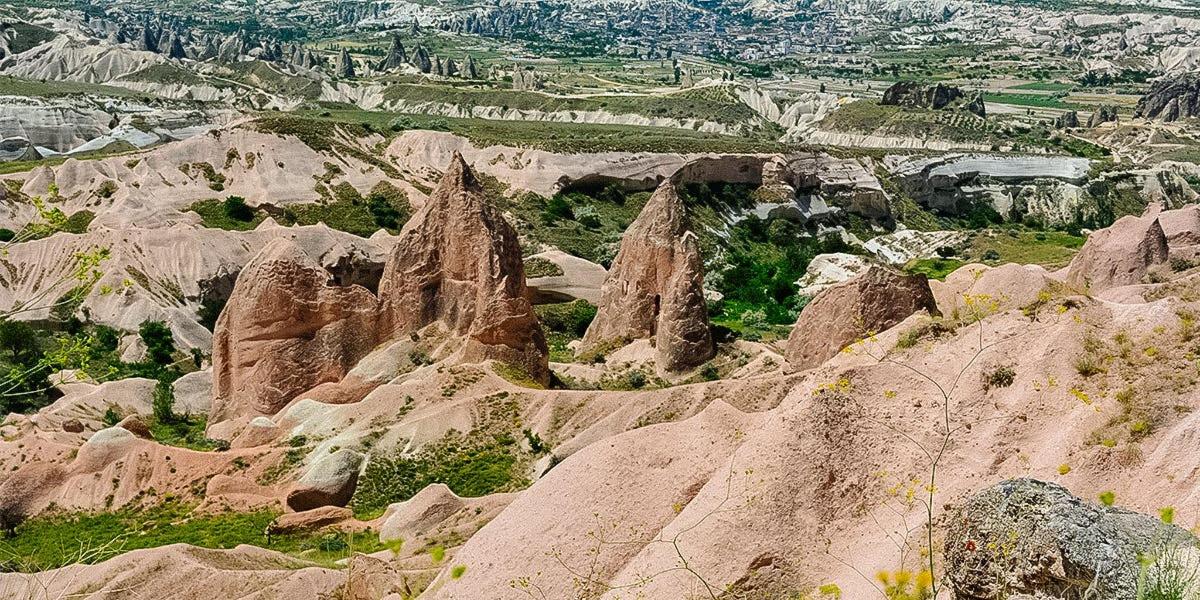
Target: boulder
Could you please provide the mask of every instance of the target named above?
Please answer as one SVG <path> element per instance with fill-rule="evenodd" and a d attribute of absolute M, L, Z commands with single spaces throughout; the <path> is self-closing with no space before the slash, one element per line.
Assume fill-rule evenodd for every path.
<path fill-rule="evenodd" d="M 517 233 L 489 200 L 482 186 L 461 155 L 456 152 L 441 182 L 418 213 L 405 226 L 387 261 L 380 285 L 381 329 L 390 339 L 413 334 L 434 323 L 441 323 L 453 334 L 466 338 L 460 359 L 469 362 L 495 360 L 518 366 L 536 381 L 546 383 L 549 377 L 548 350 L 545 336 L 531 305 Z"/>
<path fill-rule="evenodd" d="M 69 433 L 81 433 L 85 431 L 85 426 L 77 419 L 68 419 L 62 423 L 62 431 Z"/>
<path fill-rule="evenodd" d="M 1132 600 L 1137 597 L 1142 568 L 1139 557 L 1160 561 L 1196 551 L 1197 539 L 1189 532 L 1153 517 L 1113 507 L 1096 505 L 1083 501 L 1059 485 L 1030 479 L 1016 479 L 1001 482 L 969 498 L 950 520 L 945 545 L 946 576 L 957 600 L 997 600 L 1022 594 L 1043 600 L 1085 598 L 1096 600 Z M 1149 566 L 1148 573 L 1167 568 L 1166 564 Z"/>
<path fill-rule="evenodd" d="M 1164 262 L 1168 259 L 1168 245 L 1166 236 L 1156 213 L 1140 217 L 1127 216 L 1120 219 L 1110 227 L 1091 234 L 1081 251 L 1071 260 L 1066 282 L 1077 289 L 1098 292 L 1110 288 L 1139 283 L 1151 266 Z"/>
<path fill-rule="evenodd" d="M 686 371 L 708 361 L 715 353 L 708 320 L 703 288 L 703 270 L 697 238 L 690 230 L 683 203 L 674 184 L 666 181 L 651 197 L 637 218 L 624 233 L 619 251 L 602 289 L 598 313 L 583 338 L 580 351 L 584 353 L 611 345 L 615 342 L 648 339 L 654 340 L 657 366 L 672 372 Z"/>
<path fill-rule="evenodd" d="M 323 506 L 308 511 L 282 514 L 268 525 L 268 532 L 275 535 L 312 531 L 328 528 L 353 519 L 353 514 L 350 509 L 338 506 Z"/>
<path fill-rule="evenodd" d="M 349 449 L 343 449 L 316 459 L 305 474 L 295 485 L 286 497 L 287 507 L 296 512 L 303 512 L 326 506 L 344 506 L 350 501 L 355 489 L 364 455 Z"/>
<path fill-rule="evenodd" d="M 127 431 L 140 438 L 149 440 L 153 440 L 153 435 L 147 424 L 137 415 L 129 415 L 120 421 L 116 426 Z"/>
<path fill-rule="evenodd" d="M 176 413 L 191 415 L 207 415 L 211 407 L 213 382 L 211 369 L 206 369 L 185 374 L 173 383 L 172 387 L 175 400 L 174 409 Z"/>
<path fill-rule="evenodd" d="M 230 298 L 216 325 L 213 346 L 213 398 L 209 423 L 216 423 L 238 417 L 273 415 L 297 395 L 320 384 L 339 380 L 374 347 L 378 301 L 370 291 L 357 285 L 341 286 L 330 283 L 330 275 L 288 238 L 278 238 L 270 242 L 240 273 Z"/>
<path fill-rule="evenodd" d="M 787 343 L 786 357 L 791 370 L 798 371 L 816 367 L 835 355 L 845 347 L 874 333 L 885 331 L 918 311 L 924 310 L 938 315 L 937 305 L 925 275 L 905 275 L 881 266 L 873 266 L 864 273 L 852 279 L 828 288 L 819 294 L 801 313 Z"/>

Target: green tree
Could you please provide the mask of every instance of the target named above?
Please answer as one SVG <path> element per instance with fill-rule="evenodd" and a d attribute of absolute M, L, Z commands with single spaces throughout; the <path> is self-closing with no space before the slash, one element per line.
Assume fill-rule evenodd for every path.
<path fill-rule="evenodd" d="M 175 348 L 172 335 L 170 330 L 162 321 L 146 321 L 139 327 L 139 334 L 147 349 L 147 360 L 156 365 L 166 366 L 173 362 L 173 355 Z"/>

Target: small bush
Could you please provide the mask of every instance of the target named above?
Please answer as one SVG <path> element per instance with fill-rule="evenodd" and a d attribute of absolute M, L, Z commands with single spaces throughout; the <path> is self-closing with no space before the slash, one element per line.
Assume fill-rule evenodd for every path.
<path fill-rule="evenodd" d="M 570 205 L 566 199 L 560 195 L 556 195 L 547 201 L 546 207 L 543 212 L 543 220 L 548 223 L 553 223 L 558 220 L 575 220 L 575 215 Z"/>
<path fill-rule="evenodd" d="M 147 349 L 147 360 L 158 365 L 170 365 L 173 361 L 172 355 L 175 349 L 171 330 L 161 321 L 146 321 L 139 327 L 139 334 Z"/>
<path fill-rule="evenodd" d="M 1000 366 L 984 373 L 984 379 L 985 389 L 988 390 L 999 388 L 1006 388 L 1012 385 L 1015 380 L 1016 373 L 1013 367 L 1008 365 Z"/>
<path fill-rule="evenodd" d="M 1095 355 L 1091 353 L 1085 353 L 1076 358 L 1074 363 L 1074 367 L 1078 374 L 1086 378 L 1105 372 L 1101 360 Z"/>
<path fill-rule="evenodd" d="M 175 421 L 176 417 L 174 413 L 174 402 L 175 400 L 171 383 L 165 379 L 158 381 L 153 392 L 152 405 L 153 415 L 158 422 L 163 423 L 170 423 Z"/>
<path fill-rule="evenodd" d="M 246 202 L 245 198 L 238 196 L 229 196 L 222 204 L 222 208 L 225 216 L 236 221 L 245 222 L 253 221 L 255 217 L 255 211 Z"/>

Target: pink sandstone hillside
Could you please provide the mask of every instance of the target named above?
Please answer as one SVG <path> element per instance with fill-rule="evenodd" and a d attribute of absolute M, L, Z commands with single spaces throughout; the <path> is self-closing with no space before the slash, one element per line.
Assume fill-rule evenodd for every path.
<path fill-rule="evenodd" d="M 918 568 L 929 543 L 921 535 L 931 447 L 948 444 L 935 484 L 933 553 L 940 554 L 949 516 L 973 494 L 1004 479 L 1030 477 L 1062 484 L 1084 499 L 1112 491 L 1122 505 L 1148 514 L 1170 505 L 1181 523 L 1200 519 L 1200 499 L 1195 488 L 1197 383 L 1193 358 L 1200 273 L 1159 270 L 1159 265 L 1200 238 L 1186 212 L 1151 213 L 1097 233 L 1066 271 L 968 265 L 939 284 L 909 281 L 876 269 L 824 290 L 801 316 L 784 365 L 781 347 L 747 343 L 718 348 L 715 359 L 736 365 L 723 379 L 636 391 L 546 389 L 546 345 L 529 300 L 516 234 L 484 196 L 466 161 L 457 156 L 438 188 L 393 245 L 377 294 L 335 279 L 324 260 L 282 236 L 265 243 L 242 272 L 218 329 L 211 418 L 239 417 L 231 451 L 199 452 L 161 445 L 95 418 L 111 400 L 144 417 L 150 410 L 148 382 L 61 383 L 64 399 L 33 417 L 6 419 L 0 450 L 0 515 L 8 525 L 57 507 L 76 511 L 140 505 L 148 488 L 196 503 L 203 509 L 270 507 L 288 511 L 276 526 L 372 527 L 421 547 L 456 532 L 439 562 L 413 548 L 359 558 L 350 570 L 323 569 L 265 549 L 214 551 L 172 545 L 45 573 L 0 575 L 0 588 L 24 592 L 49 580 L 61 594 L 103 597 L 135 590 L 148 597 L 308 598 L 338 591 L 354 598 L 404 598 L 403 581 L 428 582 L 421 598 L 676 598 L 727 592 L 732 597 L 785 597 L 835 583 L 845 598 L 869 597 L 877 591 L 869 573 Z M 357 522 L 342 509 L 362 465 L 389 453 L 408 453 L 475 433 L 522 439 L 527 429 L 551 449 L 547 456 L 519 455 L 530 485 L 479 498 L 461 498 L 434 484 L 371 522 Z M 598 378 L 621 374 L 628 366 L 615 359 L 602 365 L 571 365 L 570 373 Z M 314 390 L 351 379 L 371 382 L 360 394 L 325 396 Z M 685 278 L 671 277 L 690 298 L 698 268 L 688 259 Z M 664 210 L 648 227 L 676 228 L 675 212 Z M 151 573 L 176 572 L 187 582 L 175 589 Z M 303 439 L 299 462 L 287 462 L 292 439 Z M 514 377 L 505 363 L 518 364 L 532 379 Z"/>

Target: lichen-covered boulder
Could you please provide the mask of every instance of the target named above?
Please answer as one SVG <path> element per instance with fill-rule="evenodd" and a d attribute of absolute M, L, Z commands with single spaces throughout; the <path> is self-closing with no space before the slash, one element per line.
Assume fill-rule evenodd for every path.
<path fill-rule="evenodd" d="M 1113 507 L 1087 503 L 1057 484 L 1028 479 L 1003 481 L 969 498 L 950 519 L 945 545 L 946 576 L 957 600 L 999 600 L 1021 595 L 1048 600 L 1087 598 L 1094 600 L 1136 600 L 1143 567 L 1139 557 L 1150 563 L 1146 569 L 1149 574 L 1167 568 L 1165 562 L 1193 554 L 1198 540 L 1190 533 L 1153 517 Z"/>

